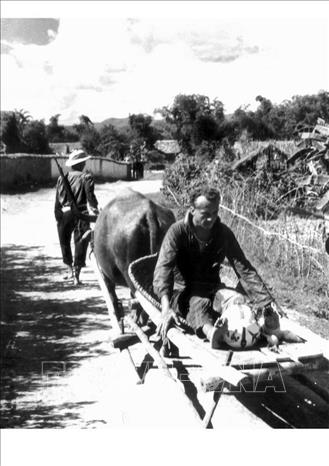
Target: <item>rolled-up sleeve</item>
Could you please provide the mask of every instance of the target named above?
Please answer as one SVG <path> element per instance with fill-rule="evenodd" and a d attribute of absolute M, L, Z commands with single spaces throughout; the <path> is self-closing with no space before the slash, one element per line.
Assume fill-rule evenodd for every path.
<path fill-rule="evenodd" d="M 178 232 L 177 225 L 173 224 L 169 229 L 166 234 L 161 247 L 154 273 L 153 282 L 153 287 L 154 291 L 159 298 L 165 295 L 168 295 L 169 299 L 171 298 L 174 284 L 174 269 L 176 264 L 176 260 L 178 248 Z"/>
<path fill-rule="evenodd" d="M 260 307 L 268 304 L 273 301 L 273 298 L 269 292 L 265 284 L 255 269 L 247 259 L 232 231 L 229 229 L 228 238 L 228 252 L 227 257 L 240 281 L 244 290 L 248 296 L 255 305 Z"/>

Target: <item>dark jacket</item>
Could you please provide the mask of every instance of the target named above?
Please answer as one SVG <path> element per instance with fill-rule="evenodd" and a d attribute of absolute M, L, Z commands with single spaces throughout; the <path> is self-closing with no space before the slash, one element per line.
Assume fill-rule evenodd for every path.
<path fill-rule="evenodd" d="M 87 203 L 94 214 L 98 214 L 98 202 L 94 193 L 94 180 L 91 173 L 72 170 L 66 175 L 70 185 L 78 207 L 81 211 L 87 212 Z M 56 219 L 64 207 L 70 207 L 70 202 L 65 189 L 61 175 L 57 181 L 56 189 L 55 212 Z"/>
<path fill-rule="evenodd" d="M 154 273 L 153 288 L 160 299 L 166 293 L 171 299 L 175 281 L 175 288 L 187 287 L 193 289 L 216 289 L 220 284 L 220 267 L 226 257 L 236 273 L 244 290 L 253 303 L 258 306 L 264 306 L 273 300 L 262 280 L 255 269 L 246 258 L 238 242 L 230 228 L 217 219 L 213 228 L 211 239 L 204 245 L 200 245 L 193 231 L 191 214 L 187 213 L 185 219 L 175 223 L 169 228 L 163 241 Z"/>

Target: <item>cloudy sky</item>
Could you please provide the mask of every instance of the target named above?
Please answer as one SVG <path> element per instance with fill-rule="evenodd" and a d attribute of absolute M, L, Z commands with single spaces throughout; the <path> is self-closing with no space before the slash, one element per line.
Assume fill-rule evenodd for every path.
<path fill-rule="evenodd" d="M 329 23 L 328 2 L 183 2 L 26 2 L 3 1 L 1 27 L 1 110 L 27 109 L 34 118 L 48 120 L 51 115 L 61 114 L 60 123 L 76 123 L 79 115 L 86 114 L 96 123 L 110 117 L 124 117 L 131 113 L 153 113 L 154 109 L 172 104 L 175 95 L 197 93 L 221 100 L 224 104 L 226 113 L 230 113 L 241 105 L 256 106 L 255 97 L 260 94 L 278 103 L 297 94 L 316 93 L 329 87 Z"/>

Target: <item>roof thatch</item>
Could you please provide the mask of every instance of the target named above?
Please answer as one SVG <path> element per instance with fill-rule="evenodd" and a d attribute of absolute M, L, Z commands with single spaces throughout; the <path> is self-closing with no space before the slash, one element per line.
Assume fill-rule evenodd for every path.
<path fill-rule="evenodd" d="M 163 153 L 166 154 L 178 154 L 180 151 L 180 147 L 178 141 L 174 140 L 159 140 L 155 142 L 154 146 L 158 151 Z"/>
<path fill-rule="evenodd" d="M 282 156 L 282 158 L 287 159 L 287 154 L 274 145 L 270 143 L 264 147 L 258 148 L 253 151 L 241 159 L 236 161 L 232 164 L 232 170 L 235 170 L 241 168 L 241 167 L 246 165 L 250 162 L 262 155 L 269 155 L 273 153 L 274 153 L 278 154 Z"/>

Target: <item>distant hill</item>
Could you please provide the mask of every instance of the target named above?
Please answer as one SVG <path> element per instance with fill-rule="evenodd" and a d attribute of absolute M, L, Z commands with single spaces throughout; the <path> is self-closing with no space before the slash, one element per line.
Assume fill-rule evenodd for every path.
<path fill-rule="evenodd" d="M 99 122 L 94 122 L 94 128 L 98 131 L 102 128 L 107 125 L 111 125 L 115 127 L 118 131 L 121 131 L 129 127 L 129 119 L 128 117 L 122 118 L 117 118 L 111 117 Z M 153 120 L 152 122 L 152 126 L 162 132 L 165 131 L 166 125 L 166 124 L 163 118 L 162 120 Z M 76 130 L 74 130 L 74 125 L 63 125 L 65 129 L 66 129 L 71 132 Z M 168 136 L 169 139 L 169 137 L 167 134 L 166 137 Z"/>
<path fill-rule="evenodd" d="M 107 125 L 111 125 L 118 129 L 122 129 L 124 127 L 129 126 L 128 119 L 128 117 L 124 118 L 108 118 L 98 123 L 94 123 L 94 126 L 96 130 L 100 130 L 103 127 Z"/>
<path fill-rule="evenodd" d="M 119 130 L 129 126 L 129 119 L 130 118 L 127 117 L 123 118 L 108 118 L 102 121 L 103 122 L 94 123 L 95 130 L 99 130 L 106 125 L 112 125 Z M 166 124 L 164 119 L 156 120 L 153 119 L 152 124 L 152 126 L 156 128 L 161 131 L 165 129 L 166 125 Z M 226 114 L 225 116 L 228 121 L 232 118 L 233 114 Z"/>
<path fill-rule="evenodd" d="M 103 122 L 94 123 L 95 128 L 98 130 L 106 125 L 113 125 L 115 128 L 120 129 L 129 126 L 129 118 L 127 117 L 125 118 L 109 118 L 102 121 Z M 152 126 L 159 129 L 163 129 L 165 124 L 164 118 L 163 120 L 154 120 L 153 118 L 152 125 Z"/>

